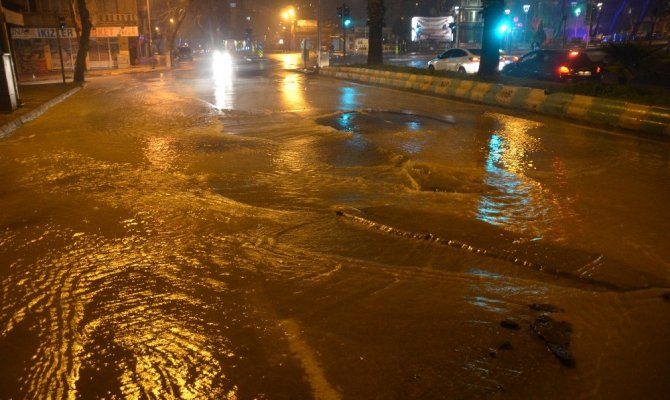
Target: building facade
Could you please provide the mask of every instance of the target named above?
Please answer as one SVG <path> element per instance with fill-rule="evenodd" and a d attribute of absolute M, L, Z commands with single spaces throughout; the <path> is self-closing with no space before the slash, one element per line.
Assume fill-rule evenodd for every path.
<path fill-rule="evenodd" d="M 17 75 L 20 80 L 33 79 L 59 71 L 63 68 L 67 70 L 73 70 L 78 48 L 78 37 L 67 0 L 4 0 L 3 3 L 6 8 L 23 16 L 23 21 L 7 21 L 9 37 Z M 126 68 L 139 61 L 138 13 L 136 0 L 87 0 L 93 28 L 91 32 L 90 45 L 87 62 L 88 68 Z"/>

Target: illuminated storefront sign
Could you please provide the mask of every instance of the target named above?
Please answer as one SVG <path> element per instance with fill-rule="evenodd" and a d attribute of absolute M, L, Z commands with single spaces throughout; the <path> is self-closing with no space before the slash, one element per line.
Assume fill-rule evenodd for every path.
<path fill-rule="evenodd" d="M 57 39 L 57 28 L 11 28 L 11 33 L 12 39 Z M 91 31 L 91 38 L 116 37 L 120 36 L 129 37 L 133 37 L 138 36 L 138 30 L 137 26 L 132 26 L 128 27 L 103 27 L 93 28 Z M 75 38 L 76 36 L 75 28 L 65 28 L 60 30 L 60 38 Z"/>

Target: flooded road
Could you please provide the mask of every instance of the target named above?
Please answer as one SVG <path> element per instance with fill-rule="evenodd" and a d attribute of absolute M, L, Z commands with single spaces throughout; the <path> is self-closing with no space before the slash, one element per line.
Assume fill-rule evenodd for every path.
<path fill-rule="evenodd" d="M 295 59 L 230 70 L 201 61 L 177 71 L 98 79 L 0 143 L 0 399 L 499 399 L 663 399 L 670 393 L 670 234 L 670 144 L 583 127 L 557 120 L 397 91 L 375 88 L 293 72 Z"/>

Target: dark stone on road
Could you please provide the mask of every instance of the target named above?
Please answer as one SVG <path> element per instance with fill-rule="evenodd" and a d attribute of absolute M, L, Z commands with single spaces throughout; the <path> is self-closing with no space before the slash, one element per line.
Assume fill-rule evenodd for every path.
<path fill-rule="evenodd" d="M 500 350 L 504 350 L 509 351 L 513 349 L 511 342 L 507 341 L 503 342 L 498 348 Z"/>
<path fill-rule="evenodd" d="M 510 319 L 506 319 L 502 321 L 501 320 L 500 325 L 503 327 L 507 329 L 518 330 L 520 329 L 520 327 L 519 323 L 514 320 Z"/>
<path fill-rule="evenodd" d="M 562 364 L 571 367 L 575 367 L 575 361 L 569 349 L 572 330 L 570 323 L 563 321 L 556 321 L 547 315 L 541 315 L 535 319 L 531 326 L 532 330 L 546 343 L 552 354 L 560 360 Z"/>

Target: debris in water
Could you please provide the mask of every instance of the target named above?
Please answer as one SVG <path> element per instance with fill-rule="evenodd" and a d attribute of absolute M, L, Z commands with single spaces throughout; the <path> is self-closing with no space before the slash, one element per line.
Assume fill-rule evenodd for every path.
<path fill-rule="evenodd" d="M 556 321 L 547 315 L 540 315 L 531 325 L 532 330 L 544 341 L 552 353 L 565 365 L 572 368 L 575 366 L 575 361 L 571 353 L 569 348 L 572 329 L 571 325 L 565 321 Z"/>
<path fill-rule="evenodd" d="M 536 311 L 547 312 L 552 313 L 564 311 L 560 308 L 546 303 L 531 303 L 533 304 L 529 304 L 529 308 Z"/>

